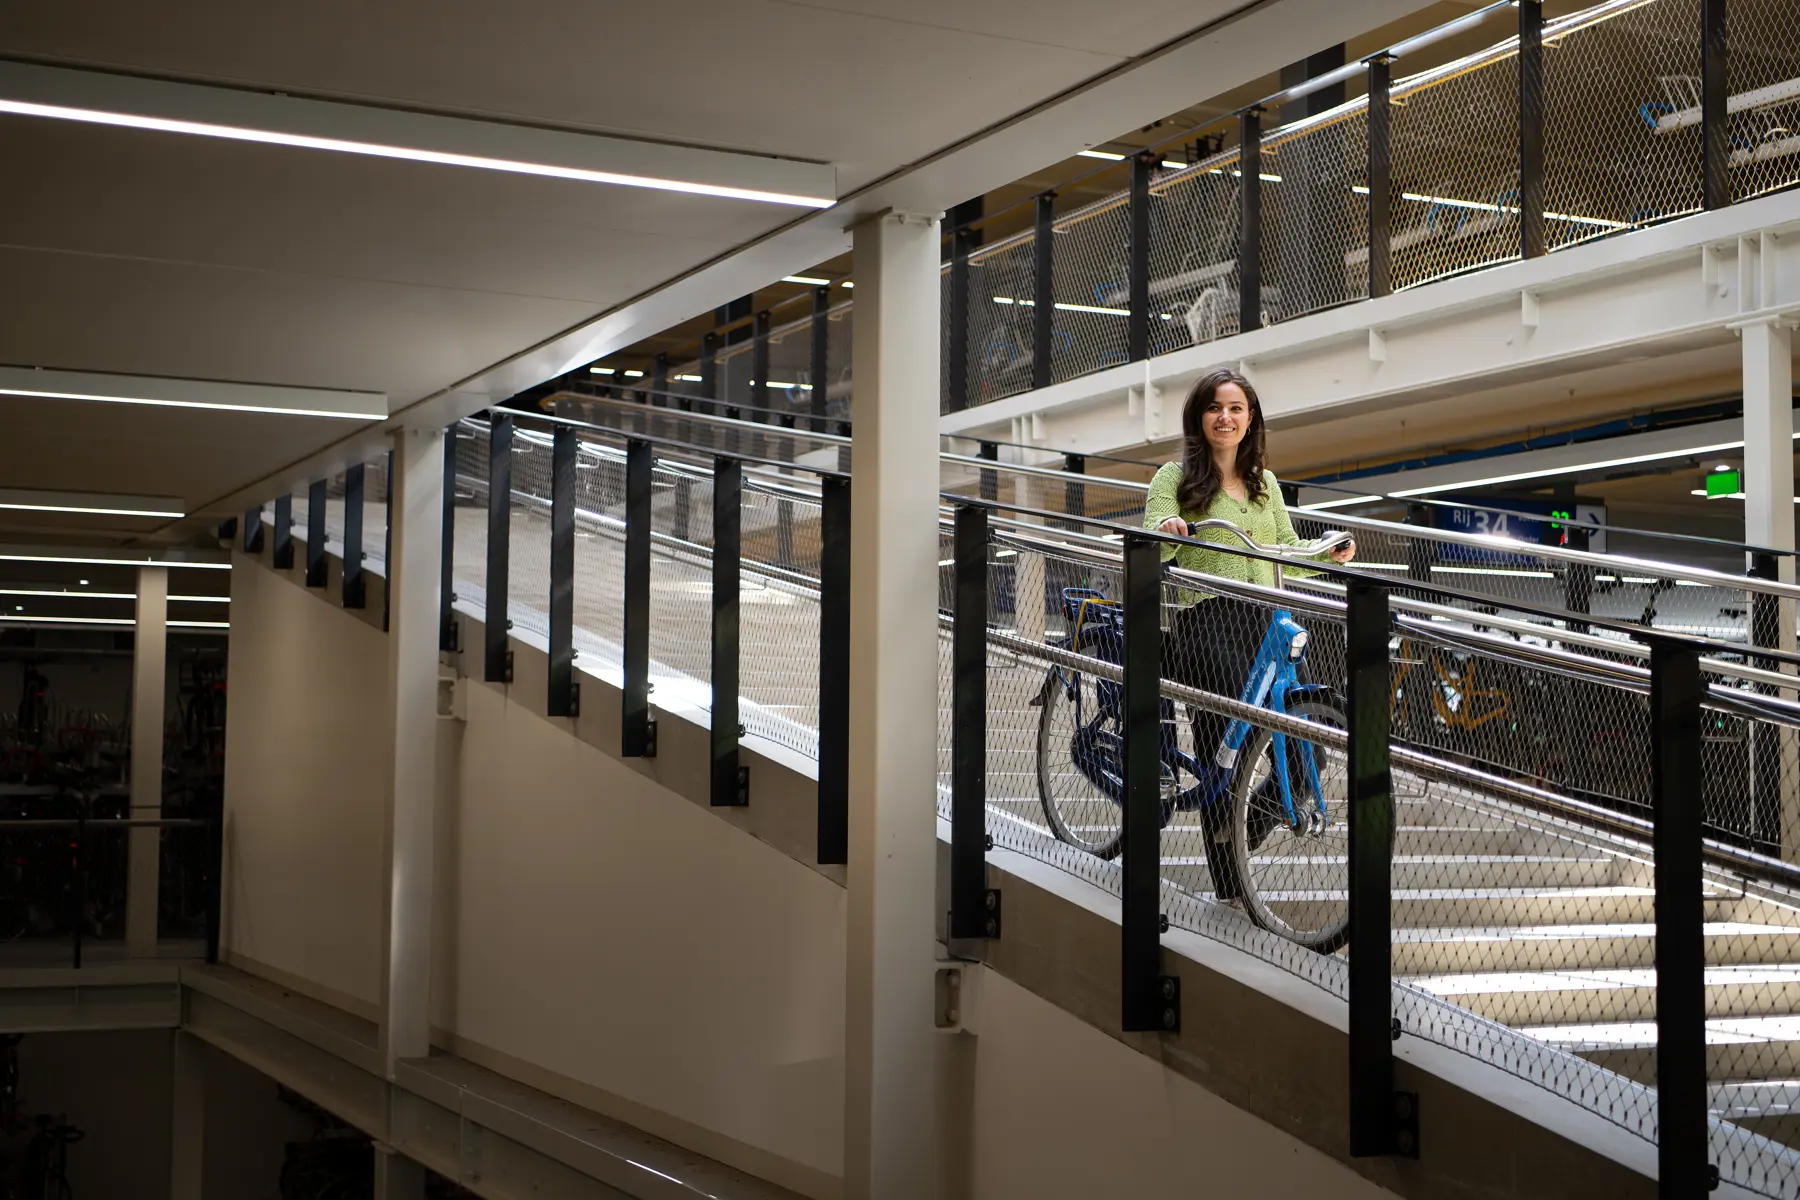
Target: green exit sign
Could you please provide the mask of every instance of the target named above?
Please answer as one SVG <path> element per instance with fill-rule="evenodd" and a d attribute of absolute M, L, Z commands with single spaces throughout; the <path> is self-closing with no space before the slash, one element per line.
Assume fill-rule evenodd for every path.
<path fill-rule="evenodd" d="M 1706 476 L 1705 485 L 1707 498 L 1736 495 L 1742 491 L 1741 480 L 1741 472 L 1737 470 L 1713 471 Z"/>

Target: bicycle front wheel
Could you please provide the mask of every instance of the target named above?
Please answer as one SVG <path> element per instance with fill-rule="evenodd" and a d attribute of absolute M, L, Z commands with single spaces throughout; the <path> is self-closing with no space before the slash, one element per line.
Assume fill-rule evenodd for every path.
<path fill-rule="evenodd" d="M 1041 803 L 1051 829 L 1059 840 L 1107 860 L 1115 858 L 1122 849 L 1123 814 L 1119 799 L 1122 795 L 1122 740 L 1117 722 L 1104 714 L 1099 689 L 1107 685 L 1086 673 L 1051 668 L 1042 691 L 1037 744 L 1037 769 Z"/>
<path fill-rule="evenodd" d="M 1244 908 L 1256 925 L 1321 953 L 1334 953 L 1348 939 L 1348 771 L 1344 749 L 1286 738 L 1293 805 L 1304 821 L 1298 827 L 1290 819 L 1275 775 L 1274 736 L 1268 729 L 1257 730 L 1246 747 L 1232 789 L 1228 841 Z M 1333 704 L 1311 701 L 1295 704 L 1289 714 L 1332 728 L 1347 729 L 1345 714 Z M 1316 767 L 1320 792 L 1315 795 L 1304 762 L 1309 755 Z M 1324 814 L 1316 815 L 1322 795 Z"/>

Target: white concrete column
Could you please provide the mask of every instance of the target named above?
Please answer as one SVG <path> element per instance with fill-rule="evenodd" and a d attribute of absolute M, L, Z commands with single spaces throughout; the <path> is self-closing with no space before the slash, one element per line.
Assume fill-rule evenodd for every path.
<path fill-rule="evenodd" d="M 1743 349 L 1745 537 L 1751 544 L 1790 550 L 1795 548 L 1793 373 L 1793 330 L 1769 319 L 1746 325 L 1741 331 Z M 1782 580 L 1794 581 L 1793 558 L 1781 558 Z"/>
<path fill-rule="evenodd" d="M 933 1114 L 936 1044 L 934 1005 L 938 639 L 936 621 L 939 364 L 939 226 L 936 218 L 886 213 L 855 226 L 853 265 L 858 290 L 853 318 L 854 395 L 850 777 L 846 1021 L 845 1195 L 851 1200 L 919 1200 L 935 1193 Z"/>
<path fill-rule="evenodd" d="M 1744 325 L 1741 330 L 1743 358 L 1745 538 L 1750 544 L 1789 550 L 1795 549 L 1795 506 L 1792 329 L 1772 318 Z M 1784 858 L 1800 862 L 1800 750 L 1793 729 L 1779 729 L 1781 840 Z M 1793 601 L 1779 602 L 1779 648 L 1792 652 L 1796 645 L 1796 613 Z M 1780 580 L 1795 583 L 1794 558 L 1783 555 L 1778 561 Z M 1782 693 L 1791 700 L 1795 692 Z"/>
<path fill-rule="evenodd" d="M 138 570 L 132 703 L 131 707 L 130 814 L 134 819 L 154 819 L 162 817 L 167 636 L 168 568 L 148 565 Z M 161 833 L 157 827 L 131 828 L 128 837 L 127 947 L 133 957 L 151 956 L 156 950 Z"/>
<path fill-rule="evenodd" d="M 392 556 L 388 564 L 390 737 L 392 769 L 386 826 L 387 880 L 380 1043 L 385 1071 L 391 1080 L 397 1061 L 429 1054 L 432 906 L 437 778 L 436 767 L 440 565 L 442 522 L 443 432 L 407 429 L 394 434 Z"/>
<path fill-rule="evenodd" d="M 192 1034 L 177 1029 L 174 1036 L 172 1096 L 170 1200 L 202 1200 L 205 1157 L 205 1044 Z"/>

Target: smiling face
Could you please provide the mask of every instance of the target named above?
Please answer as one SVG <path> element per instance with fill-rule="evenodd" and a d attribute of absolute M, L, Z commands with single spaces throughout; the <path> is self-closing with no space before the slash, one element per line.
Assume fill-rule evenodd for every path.
<path fill-rule="evenodd" d="M 1218 386 L 1201 419 L 1202 432 L 1208 443 L 1215 451 L 1223 450 L 1234 452 L 1245 436 L 1252 424 L 1252 412 L 1250 404 L 1242 388 L 1235 383 L 1225 382 Z"/>

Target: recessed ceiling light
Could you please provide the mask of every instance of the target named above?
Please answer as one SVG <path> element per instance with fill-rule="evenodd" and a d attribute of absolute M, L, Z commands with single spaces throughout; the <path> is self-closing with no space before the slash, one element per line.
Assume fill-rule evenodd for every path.
<path fill-rule="evenodd" d="M 82 586 L 89 586 L 89 580 L 85 579 L 81 579 L 78 583 Z"/>
<path fill-rule="evenodd" d="M 0 112 L 62 120 L 409 161 L 812 208 L 827 208 L 836 204 L 836 169 L 824 164 L 352 104 L 21 63 L 0 63 Z"/>

